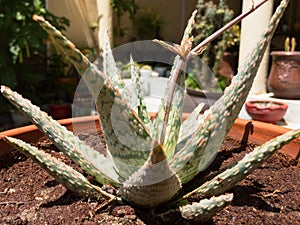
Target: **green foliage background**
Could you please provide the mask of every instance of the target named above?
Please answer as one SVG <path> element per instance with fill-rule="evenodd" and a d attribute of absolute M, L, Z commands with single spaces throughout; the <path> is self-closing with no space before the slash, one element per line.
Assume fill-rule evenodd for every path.
<path fill-rule="evenodd" d="M 48 37 L 46 33 L 36 22 L 32 20 L 32 16 L 35 14 L 45 17 L 50 22 L 61 30 L 65 30 L 68 25 L 69 27 L 69 20 L 64 17 L 58 17 L 49 12 L 46 8 L 45 1 L 41 0 L 0 0 L 0 29 L 1 33 L 0 38 L 0 84 L 8 86 L 18 91 L 25 96 L 32 97 L 34 102 L 38 102 L 37 95 L 34 94 L 34 90 L 40 82 L 46 79 L 46 74 L 39 71 L 36 66 L 40 64 L 45 58 L 47 54 L 46 44 L 45 43 Z M 7 111 L 6 102 L 1 95 L 0 100 L 1 107 L 0 111 Z M 34 59 L 35 64 L 32 63 Z"/>

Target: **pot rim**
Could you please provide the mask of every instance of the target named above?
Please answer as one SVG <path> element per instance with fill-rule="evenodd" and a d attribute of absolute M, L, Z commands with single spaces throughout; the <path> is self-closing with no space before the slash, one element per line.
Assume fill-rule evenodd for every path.
<path fill-rule="evenodd" d="M 288 105 L 282 102 L 270 100 L 250 100 L 252 101 L 247 101 L 245 104 L 246 108 L 250 108 L 260 110 L 268 110 L 266 109 L 273 110 L 287 110 L 288 106 Z M 275 104 L 271 106 L 261 106 L 255 105 L 258 103 L 271 103 Z"/>
<path fill-rule="evenodd" d="M 260 145 L 271 139 L 276 137 L 291 130 L 291 129 L 272 124 L 256 121 L 248 120 L 237 118 L 234 123 L 227 136 L 234 138 L 237 140 L 242 140 L 244 133 L 245 127 L 250 123 L 252 123 L 254 127 L 254 133 L 249 136 L 249 142 Z M 0 132 L 0 157 L 1 156 L 9 153 L 13 148 L 4 141 L 1 136 L 11 136 L 19 138 L 26 142 L 35 141 L 44 136 L 38 129 L 35 125 L 29 125 L 22 127 L 16 128 L 2 132 Z M 85 117 L 70 118 L 59 120 L 57 121 L 63 125 L 69 130 L 73 130 L 73 123 L 77 124 L 75 125 L 81 124 L 86 127 L 92 126 L 92 127 L 99 126 L 99 116 L 83 116 Z M 300 141 L 300 137 L 295 139 L 288 144 L 282 147 L 283 148 L 279 151 L 287 154 L 293 158 L 297 157 L 299 151 Z M 183 119 L 186 119 L 190 113 L 183 113 Z M 153 119 L 156 113 L 150 113 L 150 115 Z M 300 157 L 298 160 L 300 161 Z"/>
<path fill-rule="evenodd" d="M 272 56 L 297 56 L 299 55 L 300 57 L 300 51 L 273 51 L 269 54 Z"/>

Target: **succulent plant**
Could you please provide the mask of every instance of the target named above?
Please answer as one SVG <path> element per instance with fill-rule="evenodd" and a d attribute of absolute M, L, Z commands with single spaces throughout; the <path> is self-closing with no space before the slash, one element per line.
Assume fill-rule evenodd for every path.
<path fill-rule="evenodd" d="M 296 44 L 296 40 L 293 36 L 290 40 L 290 37 L 287 37 L 284 42 L 284 48 L 286 52 L 291 52 L 295 51 L 297 43 Z"/>
<path fill-rule="evenodd" d="M 214 1 L 210 1 L 198 0 L 196 7 L 197 13 L 193 27 L 192 33 L 194 37 L 194 44 L 198 44 L 205 40 L 208 35 L 212 34 L 232 20 L 234 14 L 232 10 L 226 4 L 226 0 L 219 0 L 218 4 L 215 4 Z M 232 28 L 225 32 L 219 37 L 210 43 L 206 45 L 204 50 L 200 57 L 208 66 L 216 76 L 217 80 L 216 81 L 211 88 L 215 91 L 218 91 L 219 89 L 224 90 L 228 82 L 226 77 L 220 75 L 219 73 L 220 65 L 224 55 L 224 53 L 228 46 L 228 42 L 230 38 L 230 33 L 234 33 Z M 202 89 L 208 87 L 207 83 L 211 82 L 211 80 L 203 79 L 204 75 L 199 74 L 199 71 L 192 71 L 189 78 L 191 80 L 195 79 L 198 87 Z"/>
<path fill-rule="evenodd" d="M 66 155 L 79 165 L 84 172 L 93 176 L 97 182 L 92 183 L 82 174 L 57 159 L 42 151 L 20 140 L 10 137 L 2 137 L 9 143 L 30 157 L 45 169 L 59 182 L 77 194 L 92 198 L 106 197 L 109 202 L 115 201 L 119 202 L 126 201 L 135 206 L 153 209 L 170 209 L 188 220 L 206 221 L 232 201 L 234 195 L 225 193 L 238 182 L 244 178 L 275 152 L 285 144 L 300 135 L 300 130 L 291 131 L 268 142 L 253 151 L 236 164 L 189 193 L 182 193 L 182 186 L 187 185 L 200 171 L 204 170 L 213 159 L 235 120 L 246 98 L 265 50 L 288 3 L 288 0 L 282 0 L 257 46 L 249 55 L 248 59 L 222 97 L 208 110 L 204 114 L 200 114 L 201 106 L 197 107 L 183 123 L 182 120 L 182 104 L 184 93 L 184 86 L 185 74 L 181 69 L 190 57 L 200 52 L 201 46 L 191 49 L 191 41 L 190 34 L 195 12 L 189 22 L 180 45 L 170 45 L 160 41 L 156 41 L 179 55 L 175 58 L 168 87 L 164 98 L 155 118 L 151 122 L 144 103 L 142 93 L 137 83 L 137 90 L 140 100 L 134 105 L 129 104 L 128 94 L 120 77 L 109 44 L 107 36 L 104 46 L 103 61 L 103 72 L 99 71 L 78 49 L 57 30 L 41 17 L 34 17 L 69 58 L 81 74 L 95 100 L 107 146 L 108 156 L 103 155 L 88 146 L 75 135 L 21 96 L 7 87 L 1 86 L 1 92 L 11 103 L 24 112 L 39 129 Z M 100 187 L 105 184 L 109 184 L 119 189 L 116 196 L 106 192 Z M 134 80 L 139 81 L 137 68 L 131 59 L 131 73 Z M 193 202 L 190 197 L 199 194 L 203 199 L 197 203 Z M 161 212 L 161 218 L 168 217 L 168 212 Z M 116 127 L 112 124 L 116 121 L 120 125 Z M 113 107 L 118 113 L 111 114 Z"/>

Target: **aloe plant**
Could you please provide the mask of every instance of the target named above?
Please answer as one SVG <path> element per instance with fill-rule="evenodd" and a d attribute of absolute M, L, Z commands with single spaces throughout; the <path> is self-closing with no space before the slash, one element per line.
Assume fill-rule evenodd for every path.
<path fill-rule="evenodd" d="M 284 50 L 287 52 L 291 52 L 295 51 L 297 43 L 296 44 L 296 40 L 293 36 L 290 40 L 290 37 L 287 37 L 284 42 Z"/>
<path fill-rule="evenodd" d="M 182 193 L 182 187 L 187 184 L 201 171 L 205 169 L 213 159 L 235 120 L 246 98 L 265 50 L 288 3 L 288 0 L 282 0 L 256 47 L 249 56 L 244 66 L 240 68 L 232 83 L 225 91 L 222 97 L 202 115 L 200 111 L 201 106 L 197 107 L 183 123 L 182 120 L 182 107 L 185 75 L 182 69 L 191 57 L 201 52 L 202 46 L 221 33 L 214 35 L 191 50 L 192 41 L 190 34 L 195 14 L 194 13 L 187 26 L 180 45 L 170 45 L 161 41 L 156 41 L 172 51 L 178 54 L 174 61 L 169 84 L 156 117 L 151 122 L 144 103 L 140 85 L 136 86 L 139 99 L 135 105 L 129 104 L 128 94 L 122 81 L 111 51 L 107 37 L 104 45 L 103 58 L 103 72 L 99 71 L 77 48 L 58 31 L 41 17 L 35 16 L 34 19 L 47 31 L 50 36 L 69 58 L 82 76 L 95 100 L 107 146 L 108 157 L 103 155 L 88 146 L 75 135 L 21 96 L 7 87 L 1 86 L 1 92 L 11 103 L 24 112 L 41 131 L 66 155 L 82 168 L 86 173 L 94 176 L 97 182 L 92 184 L 81 174 L 57 159 L 20 140 L 10 137 L 2 137 L 9 143 L 30 157 L 47 171 L 59 182 L 77 194 L 92 198 L 106 197 L 109 202 L 115 201 L 120 202 L 126 201 L 135 206 L 153 209 L 170 209 L 188 220 L 206 221 L 232 201 L 234 195 L 225 193 L 238 182 L 247 176 L 265 160 L 284 145 L 300 135 L 300 130 L 293 130 L 266 143 L 253 151 L 236 164 L 189 193 Z M 107 194 L 100 186 L 104 184 L 110 184 L 119 189 L 117 195 Z M 133 80 L 139 81 L 138 72 L 132 59 L 131 70 Z M 239 17 L 221 30 L 225 30 L 258 7 L 256 6 L 243 16 Z M 191 200 L 193 195 L 200 195 L 203 199 L 196 203 Z M 160 213 L 161 218 L 165 218 L 169 215 L 169 211 Z M 119 126 L 113 126 L 117 120 Z"/>

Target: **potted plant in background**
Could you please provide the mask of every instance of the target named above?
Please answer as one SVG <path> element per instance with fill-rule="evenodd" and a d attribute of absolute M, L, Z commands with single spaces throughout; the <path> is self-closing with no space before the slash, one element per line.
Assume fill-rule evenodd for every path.
<path fill-rule="evenodd" d="M 157 39 L 161 39 L 161 31 L 165 23 L 164 19 L 158 14 L 154 8 L 146 8 L 148 9 L 143 9 L 139 10 L 133 18 L 132 23 L 133 23 L 133 27 L 135 34 L 135 38 L 133 39 L 140 40 L 151 40 L 157 38 Z"/>
<path fill-rule="evenodd" d="M 281 102 L 266 100 L 252 100 L 254 101 L 249 101 L 245 103 L 245 106 L 246 110 L 251 117 L 252 119 L 269 123 L 276 123 L 283 119 L 283 117 L 287 110 L 288 106 L 287 104 Z"/>
<path fill-rule="evenodd" d="M 63 30 L 69 25 L 69 21 L 64 17 L 58 17 L 49 12 L 45 6 L 45 1 L 39 0 L 29 0 L 8 2 L 3 0 L 0 0 L 1 15 L 0 18 L 0 28 L 1 32 L 0 39 L 0 44 L 1 48 L 0 55 L 0 83 L 10 86 L 25 96 L 30 98 L 35 104 L 41 105 L 42 101 L 40 95 L 44 87 L 43 88 L 44 81 L 48 79 L 46 70 L 47 64 L 47 49 L 45 41 L 48 37 L 45 31 L 32 20 L 32 15 L 37 13 L 42 15 L 62 30 Z M 0 114 L 5 117 L 6 122 L 11 119 L 9 114 L 11 109 L 6 100 L 0 95 Z M 12 117 L 15 118 L 15 110 L 12 110 Z M 19 117 L 17 112 L 17 117 Z"/>
<path fill-rule="evenodd" d="M 60 119 L 67 118 L 71 116 L 71 103 L 73 100 L 75 91 L 78 84 L 78 74 L 74 67 L 68 60 L 64 55 L 58 53 L 58 51 L 54 51 L 56 52 L 50 56 L 50 60 L 48 70 L 48 74 L 50 78 L 51 76 L 52 81 L 49 88 L 50 92 L 53 92 L 52 98 L 49 103 L 49 110 L 51 115 L 56 119 Z"/>
<path fill-rule="evenodd" d="M 284 47 L 285 51 L 271 51 L 272 61 L 271 70 L 268 79 L 267 85 L 269 90 L 273 93 L 275 98 L 290 99 L 300 99 L 300 52 L 296 50 L 296 39 L 287 37 L 285 41 Z"/>
<path fill-rule="evenodd" d="M 117 21 L 116 27 L 114 27 L 114 32 L 113 32 L 115 37 L 124 37 L 128 28 L 124 27 L 122 27 L 121 22 L 122 16 L 126 13 L 128 13 L 129 17 L 130 20 L 133 21 L 134 17 L 139 9 L 139 7 L 135 0 L 126 0 L 128 1 L 120 0 L 110 0 L 110 4 L 115 14 L 116 18 L 116 23 Z"/>
<path fill-rule="evenodd" d="M 187 92 L 194 103 L 194 106 L 204 101 L 205 105 L 204 110 L 205 110 L 221 96 L 224 89 L 229 84 L 232 77 L 236 71 L 236 63 L 237 59 L 236 48 L 239 42 L 240 30 L 238 25 L 236 25 L 209 44 L 205 46 L 202 54 L 200 57 L 204 64 L 198 65 L 193 65 L 194 71 L 188 71 L 189 73 L 186 80 Z M 193 33 L 195 44 L 202 42 L 205 38 L 207 34 L 211 34 L 229 22 L 233 16 L 233 12 L 226 4 L 226 0 L 220 0 L 217 5 L 212 1 L 199 0 L 197 3 L 197 14 L 194 26 L 193 27 Z M 226 52 L 226 50 L 230 50 L 232 52 Z"/>

